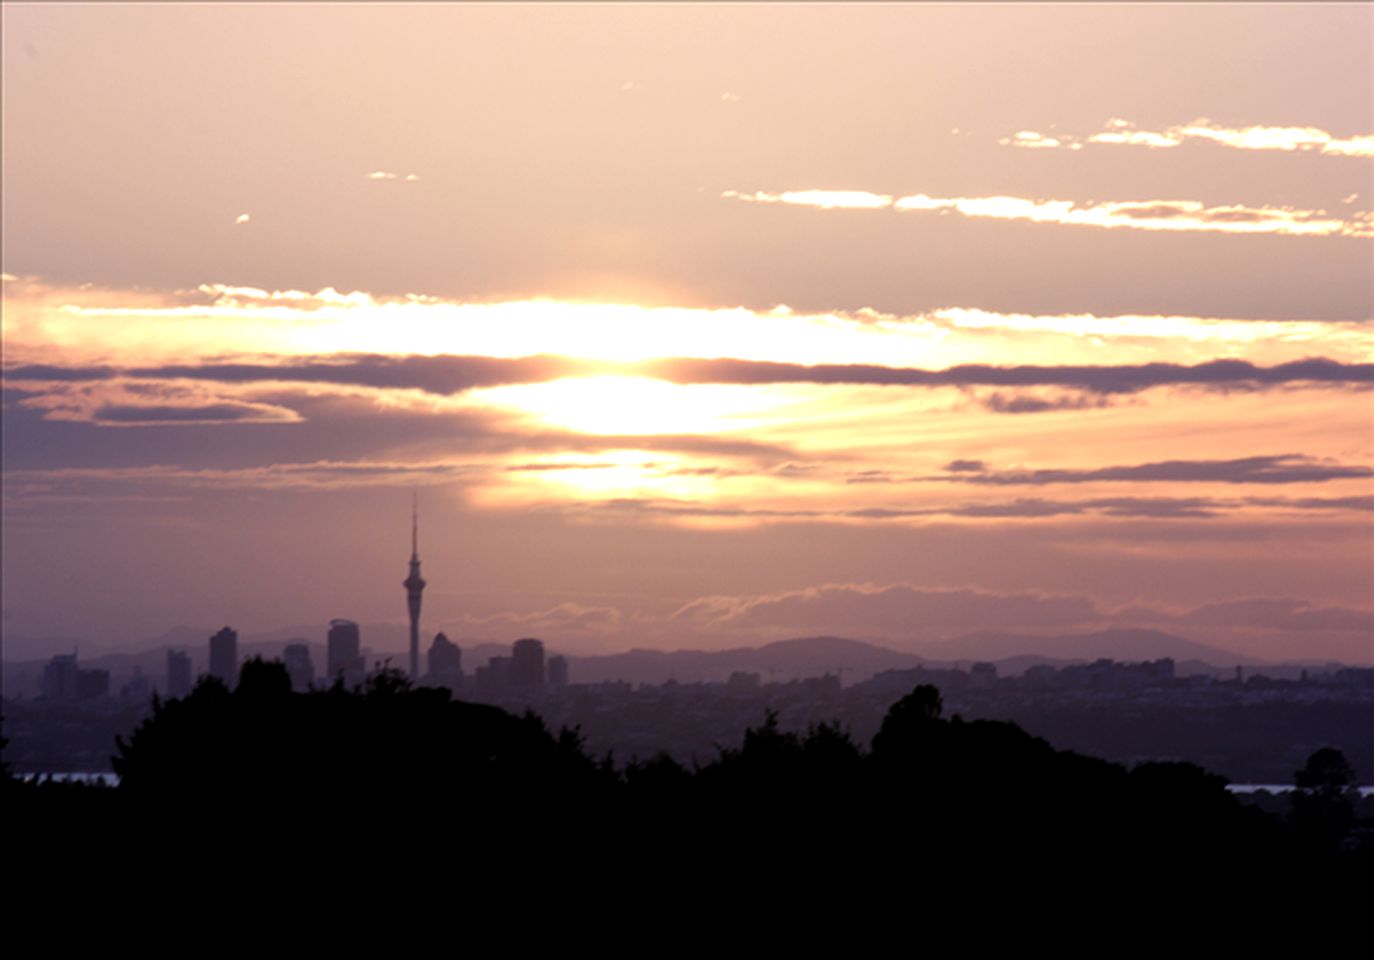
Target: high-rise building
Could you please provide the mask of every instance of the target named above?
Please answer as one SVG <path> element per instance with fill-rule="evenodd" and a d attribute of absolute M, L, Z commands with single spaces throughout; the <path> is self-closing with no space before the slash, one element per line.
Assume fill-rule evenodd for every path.
<path fill-rule="evenodd" d="M 64 701 L 97 699 L 109 695 L 110 683 L 110 671 L 102 669 L 79 669 L 76 653 L 54 656 L 44 668 L 42 680 L 42 693 L 45 698 Z"/>
<path fill-rule="evenodd" d="M 210 638 L 209 663 L 210 675 L 220 679 L 231 689 L 235 688 L 238 677 L 238 666 L 237 633 L 227 625 Z"/>
<path fill-rule="evenodd" d="M 342 678 L 345 687 L 350 689 L 362 683 L 365 677 L 365 665 L 360 646 L 360 630 L 357 623 L 344 619 L 334 619 L 330 621 L 327 643 L 327 662 L 328 680 L 331 684 Z"/>
<path fill-rule="evenodd" d="M 315 672 L 308 644 L 303 641 L 286 644 L 283 654 L 283 661 L 291 680 L 292 691 L 305 692 L 309 690 L 315 678 Z"/>
<path fill-rule="evenodd" d="M 440 632 L 434 638 L 428 653 L 428 680 L 433 683 L 454 689 L 462 685 L 463 674 L 461 660 L 461 649 L 449 640 L 444 633 Z"/>
<path fill-rule="evenodd" d="M 510 684 L 512 657 L 494 656 L 489 659 L 487 665 L 477 667 L 474 674 L 474 682 L 478 690 L 484 692 L 499 692 L 505 690 Z"/>
<path fill-rule="evenodd" d="M 543 686 L 545 681 L 544 662 L 544 645 L 539 639 L 525 638 L 516 641 L 513 647 L 510 671 L 510 683 L 515 686 Z"/>
<path fill-rule="evenodd" d="M 42 682 L 42 693 L 45 698 L 56 700 L 75 700 L 78 695 L 78 675 L 77 654 L 55 655 L 44 668 Z"/>
<path fill-rule="evenodd" d="M 548 658 L 547 663 L 547 684 L 551 687 L 565 687 L 568 683 L 568 663 L 567 658 L 561 655 L 555 655 Z"/>
<path fill-rule="evenodd" d="M 403 583 L 407 596 L 410 630 L 410 678 L 418 683 L 419 677 L 419 622 L 421 607 L 421 596 L 426 584 L 420 574 L 420 561 L 418 557 L 418 503 L 413 499 L 412 520 L 412 553 L 409 566 L 409 575 Z"/>
<path fill-rule="evenodd" d="M 166 694 L 168 698 L 181 698 L 189 695 L 192 689 L 192 669 L 190 656 L 187 652 L 168 649 L 167 655 L 167 677 Z"/>

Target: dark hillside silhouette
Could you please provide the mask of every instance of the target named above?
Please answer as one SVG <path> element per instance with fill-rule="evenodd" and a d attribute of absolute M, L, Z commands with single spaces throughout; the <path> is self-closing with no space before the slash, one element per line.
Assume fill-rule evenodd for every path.
<path fill-rule="evenodd" d="M 455 701 L 445 688 L 413 688 L 400 672 L 384 670 L 373 675 L 364 688 L 350 693 L 340 683 L 325 692 L 295 694 L 282 664 L 254 659 L 244 664 L 239 685 L 233 693 L 213 679 L 203 680 L 187 698 L 156 703 L 152 716 L 126 741 L 120 739 L 113 763 L 123 793 L 150 802 L 205 800 L 246 804 L 319 802 L 329 805 L 385 811 L 419 795 L 432 805 L 505 809 L 553 793 L 592 797 L 613 787 L 614 773 L 584 755 L 574 731 L 552 736 L 536 715 L 514 716 L 494 707 Z"/>
<path fill-rule="evenodd" d="M 446 689 L 415 688 L 396 671 L 381 670 L 359 689 L 293 693 L 283 664 L 256 659 L 245 662 L 236 690 L 206 678 L 186 698 L 156 702 L 152 715 L 117 747 L 118 789 L 7 783 L 10 822 L 30 824 L 29 838 L 46 837 L 61 822 L 65 842 L 116 834 L 157 836 L 206 831 L 254 850 L 298 845 L 303 816 L 330 841 L 331 856 L 363 856 L 363 825 L 398 824 L 408 827 L 400 847 L 384 841 L 366 856 L 462 857 L 469 863 L 510 863 L 550 857 L 613 859 L 634 870 L 729 870 L 760 862 L 795 884 L 814 872 L 878 882 L 893 865 L 919 863 L 929 879 L 1023 863 L 1076 873 L 1163 877 L 1198 866 L 1246 872 L 1314 871 L 1329 883 L 1368 882 L 1374 849 L 1347 801 L 1350 770 L 1336 751 L 1320 752 L 1300 774 L 1293 825 L 1241 803 L 1225 789 L 1225 781 L 1189 764 L 1149 763 L 1133 769 L 1057 749 L 1008 722 L 946 718 L 937 688 L 922 684 L 892 706 L 867 751 L 837 724 L 814 724 L 804 733 L 781 730 L 773 713 L 710 762 L 690 769 L 663 755 L 616 768 L 611 758 L 588 757 L 576 729 L 552 734 L 538 717 L 455 700 Z M 453 827 L 460 817 L 472 830 L 461 836 Z"/>

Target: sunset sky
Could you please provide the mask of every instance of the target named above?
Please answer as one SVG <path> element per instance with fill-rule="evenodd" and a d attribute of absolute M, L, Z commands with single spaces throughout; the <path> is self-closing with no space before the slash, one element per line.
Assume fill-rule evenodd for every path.
<path fill-rule="evenodd" d="M 537 636 L 568 653 L 741 644 L 825 633 L 902 646 L 986 630 L 1044 635 L 1146 626 L 1260 658 L 1374 660 L 1374 5 L 1210 5 L 71 5 L 3 5 L 3 613 L 8 655 L 140 646 L 177 625 L 251 633 L 348 619 L 402 624 L 412 491 L 420 502 L 425 638 L 441 628 L 462 644 Z"/>

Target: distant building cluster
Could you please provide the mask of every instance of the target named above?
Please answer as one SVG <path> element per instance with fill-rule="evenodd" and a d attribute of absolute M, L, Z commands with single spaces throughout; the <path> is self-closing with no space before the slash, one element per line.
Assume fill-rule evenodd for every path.
<path fill-rule="evenodd" d="M 496 694 L 506 691 L 527 691 L 566 687 L 569 681 L 568 659 L 562 655 L 546 656 L 543 641 L 526 637 L 514 642 L 510 656 L 492 657 L 486 665 L 478 667 L 473 678 L 465 676 L 461 648 L 441 632 L 434 637 L 427 656 L 427 672 L 416 681 L 424 685 Z M 326 632 L 324 674 L 317 675 L 309 642 L 299 637 L 285 644 L 281 658 L 295 692 L 306 692 L 340 683 L 349 690 L 362 686 L 368 678 L 367 651 L 362 647 L 359 623 L 339 617 L 330 621 Z M 76 653 L 54 656 L 43 672 L 42 695 L 54 701 L 92 700 L 110 695 L 110 671 L 78 669 Z M 208 638 L 206 674 L 233 689 L 237 684 L 242 663 L 237 632 L 227 625 Z M 189 696 L 197 680 L 190 652 L 171 648 L 166 653 L 166 675 L 160 692 L 169 699 Z M 123 700 L 148 700 L 154 692 L 153 681 L 136 667 L 134 675 L 120 690 Z"/>
<path fill-rule="evenodd" d="M 506 691 L 528 691 L 568 686 L 569 678 L 568 660 L 562 655 L 547 656 L 543 642 L 534 638 L 523 638 L 514 642 L 510 656 L 493 656 L 485 664 L 476 668 L 469 684 L 461 669 L 461 650 L 440 632 L 434 639 L 428 656 L 429 672 L 423 681 L 431 685 L 445 687 L 456 692 L 460 690 L 490 694 Z"/>
<path fill-rule="evenodd" d="M 43 696 L 56 701 L 87 701 L 108 696 L 110 688 L 110 671 L 101 669 L 80 669 L 76 652 L 70 654 L 54 656 L 44 670 L 42 681 Z"/>

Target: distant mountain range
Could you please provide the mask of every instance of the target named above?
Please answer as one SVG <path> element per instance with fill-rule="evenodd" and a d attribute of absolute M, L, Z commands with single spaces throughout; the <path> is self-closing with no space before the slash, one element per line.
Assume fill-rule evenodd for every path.
<path fill-rule="evenodd" d="M 889 669 L 911 669 L 918 665 L 966 668 L 975 661 L 996 662 L 1002 675 L 1015 675 L 1036 664 L 1064 664 L 1106 658 L 1129 662 L 1171 657 L 1181 673 L 1228 671 L 1238 665 L 1252 667 L 1266 662 L 1155 630 L 1114 629 L 1089 634 L 1038 636 L 983 632 L 900 651 L 871 643 L 831 636 L 798 638 L 761 645 L 720 650 L 672 650 L 633 649 L 615 654 L 569 657 L 570 679 L 577 684 L 618 680 L 637 683 L 724 681 L 735 671 L 758 673 L 764 682 L 778 682 L 831 673 L 852 684 Z M 138 670 L 159 682 L 164 674 L 168 647 L 190 651 L 194 672 L 206 671 L 208 631 L 182 627 L 171 630 L 155 640 L 156 647 L 137 652 L 82 655 L 81 665 L 111 670 L 113 692 Z M 7 641 L 4 680 L 5 695 L 35 696 L 46 658 L 12 659 Z M 243 638 L 240 656 L 280 657 L 285 642 L 308 631 L 287 629 Z M 509 646 L 494 644 L 464 645 L 464 669 L 470 674 L 492 656 L 509 655 Z M 316 670 L 323 673 L 325 662 L 324 644 L 310 643 Z M 363 638 L 389 640 L 391 631 L 371 631 L 364 625 Z M 402 654 L 373 653 L 375 659 L 389 657 L 392 665 L 404 666 Z M 1269 665 L 1270 673 L 1297 673 L 1298 667 Z M 24 653 L 34 649 L 35 643 L 17 644 Z"/>
<path fill-rule="evenodd" d="M 921 656 L 896 651 L 867 643 L 835 637 L 813 637 L 780 641 L 756 648 L 746 647 L 714 651 L 690 650 L 665 651 L 638 649 L 607 655 L 570 658 L 570 677 L 575 682 L 596 682 L 606 680 L 623 680 L 636 683 L 661 683 L 669 679 L 685 682 L 723 680 L 736 671 L 756 673 L 766 682 L 834 674 L 846 682 L 863 679 L 883 670 L 912 668 L 925 661 Z"/>
<path fill-rule="evenodd" d="M 1226 669 L 1238 665 L 1255 665 L 1262 661 L 1158 631 L 1142 630 L 1111 630 L 1088 634 L 1047 637 L 986 633 L 972 634 L 951 640 L 920 645 L 914 651 L 899 651 L 870 643 L 829 636 L 792 639 L 759 646 L 713 651 L 691 650 L 664 651 L 637 649 L 618 654 L 570 658 L 570 677 L 576 682 L 597 682 L 607 680 L 659 683 L 671 678 L 683 683 L 726 679 L 734 671 L 759 673 L 764 681 L 781 681 L 832 673 L 848 684 L 886 670 L 918 667 L 966 667 L 974 661 L 996 662 L 1002 674 L 1018 674 L 1034 664 L 1084 662 L 1102 658 L 1133 662 L 1168 657 L 1203 668 Z M 481 657 L 486 647 L 479 647 L 472 652 Z"/>

